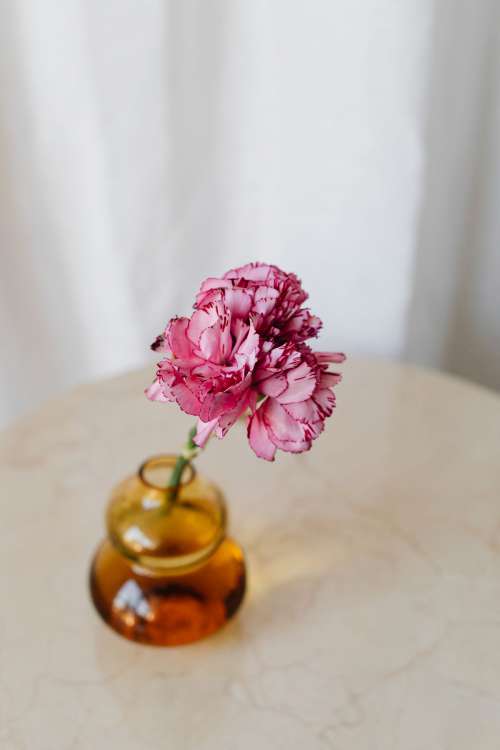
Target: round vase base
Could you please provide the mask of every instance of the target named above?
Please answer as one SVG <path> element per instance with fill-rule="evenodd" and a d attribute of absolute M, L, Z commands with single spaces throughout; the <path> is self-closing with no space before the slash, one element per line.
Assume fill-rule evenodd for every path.
<path fill-rule="evenodd" d="M 93 559 L 90 574 L 90 591 L 95 607 L 105 622 L 119 634 L 133 641 L 160 646 L 175 646 L 197 641 L 219 630 L 237 611 L 244 597 L 246 575 L 243 551 L 232 539 L 225 538 L 214 553 L 205 561 L 192 570 L 161 574 L 148 572 L 124 556 L 107 539 L 100 545 Z"/>

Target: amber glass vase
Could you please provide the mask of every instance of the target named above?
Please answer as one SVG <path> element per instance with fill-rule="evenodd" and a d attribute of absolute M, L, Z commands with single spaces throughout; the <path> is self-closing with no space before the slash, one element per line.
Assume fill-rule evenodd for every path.
<path fill-rule="evenodd" d="M 245 564 L 242 550 L 236 542 L 226 536 L 227 514 L 224 498 L 216 486 L 196 474 L 191 463 L 185 467 L 177 492 L 168 487 L 169 479 L 176 461 L 176 456 L 159 456 L 146 461 L 135 476 L 128 478 L 115 488 L 109 503 L 106 516 L 108 536 L 97 549 L 90 571 L 90 588 L 93 601 L 102 618 L 118 633 L 132 640 L 153 645 L 172 646 L 196 641 L 218 630 L 238 609 L 245 593 Z"/>

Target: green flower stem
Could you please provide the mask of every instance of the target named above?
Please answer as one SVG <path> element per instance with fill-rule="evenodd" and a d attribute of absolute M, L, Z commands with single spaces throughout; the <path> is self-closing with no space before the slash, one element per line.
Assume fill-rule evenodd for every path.
<path fill-rule="evenodd" d="M 200 449 L 194 442 L 194 437 L 196 433 L 196 427 L 194 427 L 189 431 L 187 441 L 183 450 L 178 457 L 172 472 L 168 486 L 171 490 L 170 495 L 170 501 L 175 502 L 179 489 L 183 472 L 187 464 L 199 453 Z"/>

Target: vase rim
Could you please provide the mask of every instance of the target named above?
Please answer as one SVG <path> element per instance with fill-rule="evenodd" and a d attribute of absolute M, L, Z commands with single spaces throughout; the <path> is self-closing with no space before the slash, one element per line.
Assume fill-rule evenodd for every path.
<path fill-rule="evenodd" d="M 147 472 L 156 468 L 160 468 L 173 469 L 178 457 L 176 454 L 159 454 L 148 458 L 139 466 L 138 475 L 142 483 L 151 488 L 160 491 L 166 491 L 169 485 L 155 483 L 152 478 L 147 476 Z M 192 463 L 188 461 L 183 470 L 180 481 L 180 485 L 185 486 L 191 483 L 194 479 L 196 475 L 196 471 Z"/>

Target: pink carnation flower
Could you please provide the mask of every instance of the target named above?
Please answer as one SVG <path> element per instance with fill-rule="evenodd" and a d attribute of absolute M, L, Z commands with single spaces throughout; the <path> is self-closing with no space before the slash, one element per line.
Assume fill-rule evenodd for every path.
<path fill-rule="evenodd" d="M 301 305 L 308 298 L 295 274 L 285 273 L 275 266 L 254 263 L 229 272 L 221 279 L 207 279 L 201 286 L 191 318 L 173 318 L 164 333 L 156 339 L 152 348 L 165 354 L 158 366 L 156 380 L 146 392 L 149 399 L 161 401 L 176 401 L 182 410 L 199 418 L 195 443 L 202 447 L 212 431 L 221 439 L 244 411 L 249 411 L 248 438 L 253 451 L 261 458 L 273 460 L 277 448 L 292 452 L 301 452 L 310 449 L 313 440 L 323 431 L 325 418 L 331 415 L 335 402 L 332 389 L 340 380 L 340 374 L 328 372 L 328 364 L 342 362 L 345 355 L 334 353 L 314 353 L 304 342 L 319 331 L 322 322 Z"/>

